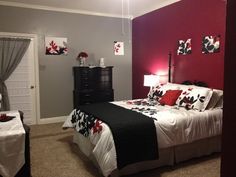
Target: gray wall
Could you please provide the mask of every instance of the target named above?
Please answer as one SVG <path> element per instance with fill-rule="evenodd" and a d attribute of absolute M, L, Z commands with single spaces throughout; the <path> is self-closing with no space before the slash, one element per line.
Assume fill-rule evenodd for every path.
<path fill-rule="evenodd" d="M 40 95 L 41 118 L 47 118 L 51 117 L 64 116 L 69 114 L 73 108 L 73 97 L 72 93 L 73 89 L 73 82 L 72 67 L 78 65 L 76 57 L 80 51 L 84 50 L 89 53 L 88 63 L 98 65 L 98 61 L 101 57 L 105 58 L 105 65 L 114 66 L 113 71 L 113 85 L 115 97 L 115 100 L 130 99 L 132 96 L 131 90 L 132 76 L 132 58 L 131 54 L 132 50 L 131 39 L 131 35 L 128 30 L 129 22 L 127 19 L 122 21 L 120 18 L 105 17 L 68 13 L 48 11 L 14 7 L 0 6 L 0 31 L 3 32 L 26 33 L 37 34 L 39 39 L 38 46 L 39 65 Z M 45 36 L 67 37 L 69 52 L 67 56 L 51 56 L 45 55 L 44 42 Z M 115 56 L 113 53 L 113 41 L 123 41 L 125 46 L 125 56 Z M 122 31 L 122 22 L 124 25 L 124 34 Z"/>

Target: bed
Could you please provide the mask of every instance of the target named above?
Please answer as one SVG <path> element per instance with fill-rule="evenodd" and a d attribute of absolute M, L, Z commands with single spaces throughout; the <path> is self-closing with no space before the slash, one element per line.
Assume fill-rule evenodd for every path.
<path fill-rule="evenodd" d="M 107 120 L 102 118 L 100 113 L 90 111 L 96 109 L 96 104 L 89 108 L 83 106 L 78 109 L 73 110 L 64 123 L 62 128 L 72 128 L 76 129 L 73 139 L 83 153 L 92 160 L 104 176 L 120 176 L 139 172 L 140 171 L 151 169 L 166 165 L 172 165 L 192 158 L 210 154 L 214 152 L 220 152 L 221 142 L 222 117 L 223 99 L 223 91 L 215 89 L 205 88 L 197 86 L 168 83 L 166 84 L 158 84 L 150 90 L 146 99 L 126 100 L 110 102 L 105 104 L 105 108 L 112 109 L 118 107 L 118 112 L 113 114 L 117 115 L 124 110 L 140 115 L 146 116 L 144 119 L 151 120 L 156 133 L 149 142 L 150 134 L 146 133 L 150 128 L 140 127 L 137 122 L 132 120 L 135 126 L 128 125 L 132 130 L 132 127 L 137 128 L 133 136 L 138 136 L 139 143 L 136 147 L 136 159 L 126 162 L 120 162 L 121 157 L 117 138 L 113 128 Z M 119 123 L 119 132 L 124 133 Z M 128 132 L 125 136 L 128 136 L 133 133 Z M 142 160 L 136 160 L 143 155 Z M 144 147 L 150 148 L 150 152 Z M 156 157 L 149 156 L 150 153 Z M 154 148 L 158 149 L 157 154 Z M 154 145 L 150 141 L 156 142 Z M 126 118 L 122 119 L 124 123 Z M 100 106 L 98 110 L 102 110 Z M 145 123 L 141 122 L 141 126 Z M 141 134 L 145 134 L 143 138 Z M 128 157 L 128 153 L 124 155 Z M 127 147 L 127 152 L 130 150 Z M 147 152 L 147 157 L 144 154 Z"/>

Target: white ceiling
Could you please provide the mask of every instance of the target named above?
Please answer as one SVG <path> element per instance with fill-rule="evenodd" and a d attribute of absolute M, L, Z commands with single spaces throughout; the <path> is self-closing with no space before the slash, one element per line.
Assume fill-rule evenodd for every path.
<path fill-rule="evenodd" d="M 97 15 L 106 16 L 123 17 L 127 18 L 128 17 L 136 17 L 165 6 L 176 2 L 181 0 L 8 0 L 2 1 L 0 0 L 0 5 L 4 5 L 21 7 L 41 9 L 50 10 L 70 12 L 77 13 Z"/>

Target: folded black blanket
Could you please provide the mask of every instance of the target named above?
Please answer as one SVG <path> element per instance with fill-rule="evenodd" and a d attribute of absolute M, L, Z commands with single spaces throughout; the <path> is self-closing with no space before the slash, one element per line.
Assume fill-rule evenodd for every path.
<path fill-rule="evenodd" d="M 96 103 L 98 104 L 83 105 L 78 108 L 79 109 L 87 114 L 93 115 L 96 118 L 104 122 L 108 125 L 111 130 L 113 137 L 115 145 L 117 157 L 117 162 L 118 170 L 129 164 L 144 161 L 151 160 L 155 160 L 159 158 L 158 150 L 158 146 L 156 130 L 154 123 L 152 119 L 140 113 L 123 108 L 110 103 Z"/>

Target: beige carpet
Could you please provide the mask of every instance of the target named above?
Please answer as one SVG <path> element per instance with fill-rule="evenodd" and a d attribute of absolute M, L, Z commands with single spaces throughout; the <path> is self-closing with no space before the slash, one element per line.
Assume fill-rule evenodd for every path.
<path fill-rule="evenodd" d="M 57 123 L 55 124 L 39 125 L 35 125 L 31 126 L 31 133 L 30 137 L 31 143 L 31 167 L 32 177 L 101 177 L 98 171 L 95 167 L 78 149 L 76 145 L 72 143 L 73 130 L 61 130 L 62 123 Z M 218 153 L 209 157 L 202 158 L 193 160 L 183 163 L 179 164 L 174 167 L 166 167 L 152 170 L 129 176 L 130 177 L 220 177 L 220 158 Z"/>

